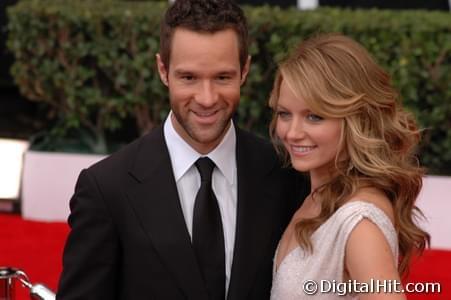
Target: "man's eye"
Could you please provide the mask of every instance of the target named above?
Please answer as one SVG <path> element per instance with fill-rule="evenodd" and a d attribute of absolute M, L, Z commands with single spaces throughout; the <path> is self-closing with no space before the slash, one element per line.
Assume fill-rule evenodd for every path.
<path fill-rule="evenodd" d="M 218 79 L 221 80 L 229 80 L 230 78 L 230 76 L 224 76 L 226 75 L 222 76 L 218 76 Z"/>
<path fill-rule="evenodd" d="M 307 115 L 307 119 L 312 122 L 318 122 L 323 120 L 324 118 L 315 114 L 310 113 L 310 114 Z"/>
<path fill-rule="evenodd" d="M 186 75 L 182 76 L 182 79 L 187 81 L 191 81 L 194 80 L 194 76 L 189 75 Z"/>

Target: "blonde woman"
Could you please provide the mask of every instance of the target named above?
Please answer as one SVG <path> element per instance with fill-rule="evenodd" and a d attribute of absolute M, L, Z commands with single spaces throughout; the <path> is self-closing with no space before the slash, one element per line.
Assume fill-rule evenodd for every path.
<path fill-rule="evenodd" d="M 421 214 L 414 204 L 422 185 L 422 172 L 413 153 L 420 136 L 413 117 L 400 106 L 398 94 L 391 85 L 389 75 L 377 65 L 365 49 L 352 39 L 339 34 L 325 34 L 303 41 L 293 53 L 280 65 L 270 100 L 274 113 L 270 128 L 273 141 L 279 151 L 298 172 L 308 172 L 313 190 L 295 214 L 281 239 L 274 260 L 274 274 L 271 300 L 303 299 L 352 299 L 406 299 L 400 279 L 407 270 L 410 259 L 414 253 L 423 251 L 430 237 L 414 223 L 415 215 Z"/>

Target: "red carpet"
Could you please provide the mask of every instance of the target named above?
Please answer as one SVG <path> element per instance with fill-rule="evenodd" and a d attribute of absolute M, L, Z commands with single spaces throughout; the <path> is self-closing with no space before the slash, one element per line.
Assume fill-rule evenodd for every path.
<path fill-rule="evenodd" d="M 62 253 L 65 241 L 69 228 L 65 223 L 50 223 L 26 221 L 15 215 L 8 215 L 0 214 L 0 266 L 7 266 L 19 268 L 26 272 L 32 283 L 43 283 L 55 292 L 62 267 Z M 26 300 L 30 299 L 27 295 L 27 290 L 17 284 L 16 289 L 17 300 Z"/>
<path fill-rule="evenodd" d="M 41 282 L 55 291 L 62 266 L 62 253 L 66 236 L 69 230 L 67 225 L 63 223 L 50 223 L 26 221 L 17 216 L 0 214 L 0 266 L 11 266 L 22 269 L 28 274 L 33 283 Z M 432 299 L 451 300 L 451 251 L 428 250 L 422 257 L 412 262 L 411 273 L 406 282 L 422 283 L 427 282 L 439 282 L 441 286 L 441 294 L 408 294 L 408 300 Z M 17 300 L 28 300 L 27 294 L 24 288 L 16 286 Z"/>

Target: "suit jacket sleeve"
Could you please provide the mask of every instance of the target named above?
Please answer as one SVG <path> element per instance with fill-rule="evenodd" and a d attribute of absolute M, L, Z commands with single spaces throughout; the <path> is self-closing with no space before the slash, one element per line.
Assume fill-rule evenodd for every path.
<path fill-rule="evenodd" d="M 119 245 L 112 218 L 98 185 L 90 170 L 83 170 L 78 179 L 74 194 L 70 201 L 71 213 L 68 220 L 71 230 L 65 248 L 63 258 L 63 269 L 56 298 L 60 300 L 81 299 L 114 299 L 117 276 L 117 265 L 119 253 Z"/>

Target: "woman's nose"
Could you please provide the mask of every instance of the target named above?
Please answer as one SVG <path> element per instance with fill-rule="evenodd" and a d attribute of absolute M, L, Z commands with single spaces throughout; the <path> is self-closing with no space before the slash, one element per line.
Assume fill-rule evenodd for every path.
<path fill-rule="evenodd" d="M 294 140 L 302 139 L 305 135 L 304 125 L 302 124 L 302 120 L 295 118 L 291 122 L 287 132 L 287 139 Z"/>

